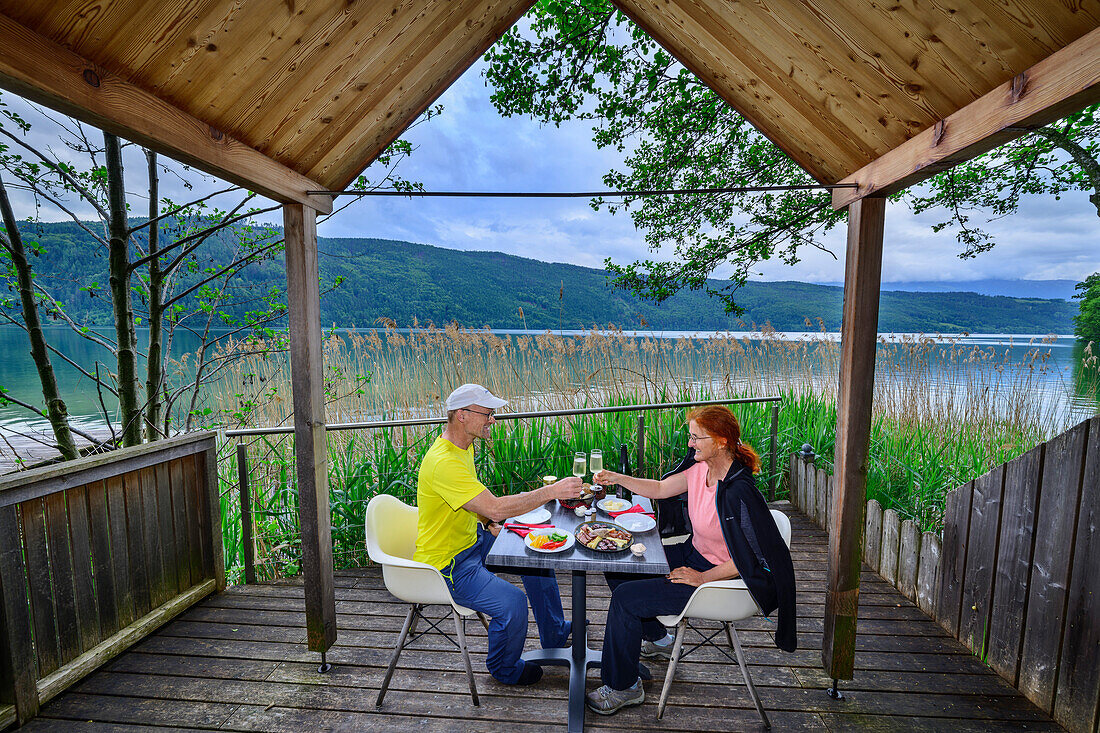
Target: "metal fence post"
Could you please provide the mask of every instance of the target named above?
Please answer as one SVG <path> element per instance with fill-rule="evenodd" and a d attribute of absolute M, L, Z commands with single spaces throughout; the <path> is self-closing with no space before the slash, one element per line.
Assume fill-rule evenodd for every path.
<path fill-rule="evenodd" d="M 243 556 L 245 584 L 256 584 L 255 565 L 251 502 L 249 483 L 249 472 L 247 454 L 247 446 L 239 442 L 236 448 L 239 482 L 240 508 L 242 533 L 241 537 Z"/>
<path fill-rule="evenodd" d="M 775 402 L 771 409 L 771 426 L 770 430 L 771 442 L 769 475 L 768 488 L 768 501 L 774 501 L 776 492 L 777 476 L 778 438 L 778 424 L 780 404 Z"/>
<path fill-rule="evenodd" d="M 645 475 L 645 438 L 646 418 L 644 413 L 638 415 L 637 422 L 637 446 L 636 475 L 642 477 Z"/>

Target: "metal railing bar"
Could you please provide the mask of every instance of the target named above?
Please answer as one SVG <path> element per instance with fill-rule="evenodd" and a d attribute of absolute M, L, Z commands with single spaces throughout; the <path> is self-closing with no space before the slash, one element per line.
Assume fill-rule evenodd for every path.
<path fill-rule="evenodd" d="M 656 403 L 561 410 L 496 414 L 496 419 L 500 421 L 507 420 L 592 414 L 644 411 L 683 408 L 710 405 L 718 405 L 778 402 L 782 400 L 782 396 L 768 396 L 768 397 L 734 398 L 714 400 L 668 403 Z M 446 424 L 446 417 L 350 423 L 333 423 L 325 426 L 327 431 L 390 428 Z M 295 429 L 291 426 L 226 430 L 224 434 L 228 437 L 241 437 L 280 434 L 292 434 Z"/>

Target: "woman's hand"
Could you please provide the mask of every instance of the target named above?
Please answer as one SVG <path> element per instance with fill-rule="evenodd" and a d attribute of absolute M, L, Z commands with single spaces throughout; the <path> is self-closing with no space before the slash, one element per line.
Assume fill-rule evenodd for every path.
<path fill-rule="evenodd" d="M 680 567 L 671 571 L 666 577 L 670 582 L 685 584 L 697 587 L 703 583 L 706 582 L 701 572 L 688 567 Z"/>
<path fill-rule="evenodd" d="M 607 486 L 618 482 L 617 477 L 620 475 L 606 469 L 596 472 L 593 476 L 594 483 L 604 486 Z"/>

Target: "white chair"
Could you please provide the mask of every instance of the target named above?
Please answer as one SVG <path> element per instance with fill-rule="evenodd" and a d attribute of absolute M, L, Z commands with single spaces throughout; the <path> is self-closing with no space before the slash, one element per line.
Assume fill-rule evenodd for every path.
<path fill-rule="evenodd" d="M 489 623 L 480 613 L 455 603 L 440 571 L 433 566 L 412 560 L 417 538 L 418 510 L 389 495 L 377 495 L 368 502 L 366 513 L 366 541 L 369 558 L 382 566 L 384 581 L 388 591 L 396 597 L 411 604 L 376 701 L 376 706 L 381 706 L 400 655 L 405 646 L 427 631 L 416 634 L 414 629 L 421 618 L 434 630 L 455 643 L 448 634 L 437 626 L 438 619 L 430 619 L 422 614 L 423 606 L 440 604 L 450 606 L 458 640 L 457 645 L 462 653 L 474 706 L 479 705 L 464 629 L 465 618 L 476 614 L 487 629 Z"/>
<path fill-rule="evenodd" d="M 668 628 L 676 627 L 676 635 L 658 707 L 658 720 L 662 717 L 681 651 L 685 630 L 690 624 L 691 618 L 722 622 L 729 645 L 736 655 L 736 660 L 751 696 L 766 728 L 770 728 L 770 724 L 748 671 L 736 630 L 732 627 L 732 623 L 755 615 L 760 611 L 742 579 L 708 582 L 699 586 L 693 594 L 682 612 L 678 615 L 657 616 L 658 621 Z M 781 512 L 773 509 L 771 514 L 788 548 L 791 542 L 791 527 L 789 518 Z M 726 652 L 709 641 L 719 632 L 713 632 L 691 650 L 707 644 Z M 704 633 L 692 627 L 697 633 Z"/>

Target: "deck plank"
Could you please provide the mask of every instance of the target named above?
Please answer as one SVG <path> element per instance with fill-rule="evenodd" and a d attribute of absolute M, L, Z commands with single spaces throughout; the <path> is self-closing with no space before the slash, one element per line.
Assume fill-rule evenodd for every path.
<path fill-rule="evenodd" d="M 387 593 L 377 567 L 338 572 L 335 582 L 339 638 L 327 655 L 335 668 L 325 676 L 317 672 L 317 655 L 307 650 L 302 586 L 296 579 L 230 588 L 203 601 L 48 704 L 27 730 L 116 731 L 165 731 L 201 728 L 241 731 L 360 730 L 424 731 L 431 733 L 508 730 L 512 733 L 533 733 L 564 727 L 568 678 L 564 669 L 548 667 L 542 682 L 528 689 L 499 685 L 484 671 L 485 633 L 479 623 L 466 624 L 481 706 L 473 707 L 458 652 L 447 641 L 427 635 L 405 651 L 381 711 L 372 704 L 407 607 Z M 1061 730 L 1054 722 L 979 661 L 907 599 L 865 568 L 861 585 L 855 679 L 842 683 L 846 701 L 832 701 L 823 691 L 830 684 L 821 667 L 821 636 L 824 611 L 825 533 L 795 513 L 794 560 L 799 586 L 799 651 L 788 654 L 774 647 L 772 622 L 759 616 L 738 626 L 751 671 L 775 730 L 887 730 L 914 731 Z M 664 662 L 650 664 L 655 679 L 646 683 L 647 703 L 606 718 L 589 715 L 587 731 L 639 731 L 760 730 L 761 724 L 735 666 L 713 650 L 701 649 L 680 663 L 663 720 L 656 721 L 656 703 L 667 666 Z M 601 578 L 589 578 L 590 645 L 599 647 L 610 594 Z M 559 577 L 566 610 L 570 607 L 567 575 Z M 533 622 L 528 631 L 528 648 L 538 642 Z M 589 687 L 599 683 L 595 672 L 589 674 Z"/>

